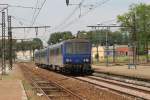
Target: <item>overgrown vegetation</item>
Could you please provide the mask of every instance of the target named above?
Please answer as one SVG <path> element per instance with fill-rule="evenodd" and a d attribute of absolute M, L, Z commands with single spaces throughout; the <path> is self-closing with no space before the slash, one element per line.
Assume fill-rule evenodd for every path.
<path fill-rule="evenodd" d="M 24 41 L 22 40 L 21 42 L 17 42 L 17 40 L 13 40 L 12 47 L 13 45 L 12 49 L 13 47 L 12 55 L 14 59 L 16 57 L 16 53 L 14 52 L 19 51 L 24 51 L 29 50 L 33 52 L 36 50 L 34 49 L 38 49 L 43 48 L 43 42 L 38 38 L 36 38 L 31 41 Z M 6 46 L 5 51 L 6 59 L 10 58 L 9 57 L 9 52 L 8 54 L 9 50 L 9 43 L 7 39 L 6 42 Z M 0 39 L 0 52 L 2 52 L 2 43 Z M 2 57 L 2 53 L 0 53 L 0 57 Z"/>

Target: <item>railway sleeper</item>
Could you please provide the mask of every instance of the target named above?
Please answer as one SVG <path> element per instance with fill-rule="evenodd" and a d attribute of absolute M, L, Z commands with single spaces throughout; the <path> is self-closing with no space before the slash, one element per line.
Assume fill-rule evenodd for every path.
<path fill-rule="evenodd" d="M 62 91 L 55 89 L 44 89 L 43 91 L 47 93 L 48 94 L 50 92 L 62 92 Z"/>
<path fill-rule="evenodd" d="M 50 98 L 53 97 L 70 97 L 69 93 L 68 95 L 46 95 L 49 96 Z"/>
<path fill-rule="evenodd" d="M 36 83 L 43 84 L 48 84 L 49 82 L 48 81 L 44 81 L 41 77 L 41 79 L 36 78 L 38 79 L 34 79 L 33 77 L 33 79 Z"/>

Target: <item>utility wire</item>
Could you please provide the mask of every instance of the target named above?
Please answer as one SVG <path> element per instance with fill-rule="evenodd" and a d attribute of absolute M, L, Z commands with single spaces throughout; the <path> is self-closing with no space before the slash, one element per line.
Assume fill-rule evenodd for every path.
<path fill-rule="evenodd" d="M 77 5 L 77 7 L 69 14 L 70 15 L 66 17 L 59 25 L 55 26 L 52 30 L 56 30 L 57 29 L 66 23 L 67 23 L 67 22 L 76 12 L 79 8 L 79 5 Z M 80 3 L 81 6 L 83 4 L 85 0 L 82 0 Z"/>
<path fill-rule="evenodd" d="M 44 4 L 45 4 L 47 0 L 44 0 L 44 1 L 41 6 L 38 12 L 35 17 L 34 17 L 32 22 L 31 23 L 30 27 L 32 27 L 35 23 L 41 11 L 44 6 Z M 30 29 L 27 31 L 29 34 Z"/>
<path fill-rule="evenodd" d="M 35 9 L 33 14 L 31 22 L 33 22 L 37 9 Z M 37 8 L 38 6 L 38 2 L 40 1 L 37 0 L 35 7 Z"/>
<path fill-rule="evenodd" d="M 17 7 L 21 8 L 34 9 L 40 9 L 38 8 L 30 7 L 18 5 L 8 5 L 8 7 Z"/>
<path fill-rule="evenodd" d="M 31 26 L 33 26 L 35 22 L 41 11 L 44 6 L 44 4 L 45 4 L 47 0 L 43 0 L 45 1 L 42 3 L 42 5 L 39 10 L 32 23 Z"/>
<path fill-rule="evenodd" d="M 104 0 L 95 6 L 92 6 L 94 7 L 88 10 L 88 11 L 84 13 L 79 17 L 73 20 L 61 28 L 59 29 L 62 30 L 71 25 L 75 23 L 80 19 L 85 16 L 92 11 L 101 6 L 111 0 Z"/>
<path fill-rule="evenodd" d="M 61 23 L 53 28 L 49 31 L 47 32 L 53 32 L 51 31 L 56 30 L 66 23 L 67 23 L 68 20 L 72 18 L 72 17 L 76 12 L 77 10 L 78 12 L 79 6 L 80 5 L 75 4 L 77 5 L 73 11 L 64 19 Z M 83 4 L 85 0 L 81 0 L 79 4 L 82 5 Z M 48 36 L 46 35 L 44 35 L 39 37 L 43 38 L 46 38 Z"/>

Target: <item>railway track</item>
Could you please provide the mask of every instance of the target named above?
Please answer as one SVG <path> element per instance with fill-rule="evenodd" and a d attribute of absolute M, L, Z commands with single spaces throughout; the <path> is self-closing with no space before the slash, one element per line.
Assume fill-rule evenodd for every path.
<path fill-rule="evenodd" d="M 93 76 L 100 77 L 107 79 L 118 81 L 130 84 L 132 84 L 144 87 L 149 88 L 150 88 L 150 80 L 146 79 L 142 78 L 144 79 L 132 77 L 120 75 L 113 74 L 100 72 L 95 72 L 97 73 L 93 73 Z"/>
<path fill-rule="evenodd" d="M 108 79 L 100 77 L 92 76 L 88 76 L 86 77 L 76 77 L 76 79 L 86 82 L 87 82 L 94 85 L 101 87 L 106 88 L 113 91 L 119 92 L 119 93 L 131 96 L 135 98 L 147 100 L 150 100 L 150 88 L 137 85 L 133 84 L 127 84 L 129 83 L 122 82 L 115 80 Z"/>
<path fill-rule="evenodd" d="M 25 74 L 29 79 L 34 86 L 37 91 L 37 93 L 39 93 L 43 95 L 48 99 L 46 100 L 86 100 L 86 99 L 79 95 L 77 95 L 73 93 L 67 89 L 66 89 L 58 84 L 54 82 L 48 81 L 48 77 L 46 76 L 41 76 L 41 73 L 37 73 L 34 67 L 33 69 L 26 66 L 22 67 L 22 68 Z M 135 98 L 147 100 L 150 100 L 150 88 L 140 85 L 133 84 L 117 80 L 113 79 L 109 79 L 104 77 L 96 76 L 87 76 L 83 77 L 71 77 L 81 81 L 87 82 L 96 86 L 106 88 L 110 90 L 115 91 L 120 94 L 124 94 Z"/>
<path fill-rule="evenodd" d="M 21 68 L 25 76 L 29 81 L 32 85 L 36 91 L 38 95 L 43 96 L 47 99 L 45 100 L 85 100 L 87 99 L 80 97 L 82 96 L 77 95 L 74 93 L 65 88 L 58 84 L 54 82 L 49 81 L 44 78 L 40 76 L 36 73 L 27 67 L 25 66 L 21 67 Z"/>

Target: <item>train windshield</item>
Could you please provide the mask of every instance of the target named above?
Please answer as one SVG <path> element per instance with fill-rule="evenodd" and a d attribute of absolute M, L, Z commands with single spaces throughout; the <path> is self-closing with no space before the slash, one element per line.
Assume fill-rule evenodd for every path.
<path fill-rule="evenodd" d="M 85 42 L 70 42 L 72 43 L 67 43 L 66 46 L 66 54 L 88 54 L 90 51 L 90 47 L 89 43 Z"/>

